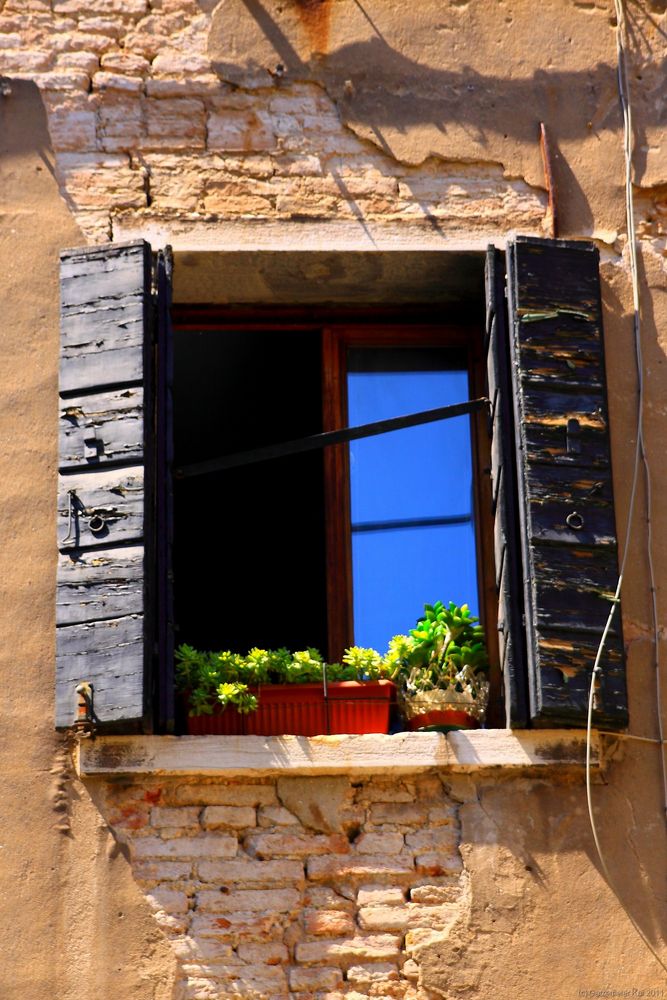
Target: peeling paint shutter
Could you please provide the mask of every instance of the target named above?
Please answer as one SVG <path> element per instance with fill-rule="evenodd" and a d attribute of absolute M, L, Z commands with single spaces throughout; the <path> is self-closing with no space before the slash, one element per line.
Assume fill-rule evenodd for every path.
<path fill-rule="evenodd" d="M 508 726 L 526 727 L 528 719 L 521 563 L 520 533 L 517 500 L 513 411 L 505 291 L 505 256 L 493 247 L 489 247 L 486 258 L 485 276 L 486 296 L 486 350 L 488 393 L 490 405 L 492 515 L 493 515 L 496 585 L 498 596 L 498 628 L 500 668 L 504 684 L 506 721 Z"/>
<path fill-rule="evenodd" d="M 164 494 L 165 468 L 156 477 L 155 330 L 156 309 L 152 289 L 151 249 L 145 241 L 64 251 L 61 261 L 61 329 L 59 494 L 57 514 L 59 555 L 57 605 L 56 724 L 60 729 L 71 725 L 76 717 L 76 685 L 84 680 L 93 684 L 93 705 L 101 727 L 126 731 L 151 729 L 154 688 L 157 683 L 157 623 L 155 541 L 159 530 L 156 497 Z"/>
<path fill-rule="evenodd" d="M 507 259 L 511 359 L 524 585 L 524 603 L 531 718 L 538 725 L 585 725 L 591 672 L 617 580 L 617 547 L 613 501 L 597 250 L 592 244 L 519 238 L 508 244 Z M 628 722 L 624 658 L 619 609 L 606 644 L 599 686 L 595 698 L 595 722 L 621 728 Z"/>

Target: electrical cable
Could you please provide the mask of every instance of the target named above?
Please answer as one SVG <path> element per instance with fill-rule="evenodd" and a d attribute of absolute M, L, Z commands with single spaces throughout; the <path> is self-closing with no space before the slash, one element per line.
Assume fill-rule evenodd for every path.
<path fill-rule="evenodd" d="M 632 118 L 626 56 L 626 28 L 624 0 L 614 0 L 617 22 L 618 88 L 623 117 L 625 174 L 625 200 L 633 302 L 633 330 L 638 386 L 637 413 L 637 437 L 624 549 L 616 590 L 598 648 L 592 672 L 588 703 L 586 747 L 586 788 L 588 812 L 593 838 L 604 877 L 639 935 L 666 973 L 667 966 L 623 902 L 615 886 L 602 852 L 592 807 L 591 766 L 592 721 L 596 681 L 601 669 L 601 659 L 609 631 L 618 608 L 630 543 L 640 467 L 643 467 L 646 496 L 647 532 L 647 557 L 650 587 L 659 739 L 628 737 L 659 744 L 660 748 L 665 817 L 667 822 L 667 773 L 661 702 L 658 608 L 653 558 L 651 511 L 652 501 L 650 470 L 644 444 L 643 428 L 644 410 L 644 386 L 640 318 L 640 302 L 636 234 L 632 185 Z"/>

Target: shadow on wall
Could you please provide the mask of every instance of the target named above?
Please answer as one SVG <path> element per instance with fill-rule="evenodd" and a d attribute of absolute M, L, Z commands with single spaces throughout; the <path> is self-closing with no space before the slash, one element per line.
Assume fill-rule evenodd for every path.
<path fill-rule="evenodd" d="M 222 0 L 214 10 L 209 41 L 209 56 L 221 80 L 242 87 L 275 86 L 281 79 L 313 81 L 324 87 L 334 101 L 345 124 L 403 162 L 418 163 L 433 154 L 455 159 L 499 159 L 497 139 L 536 145 L 536 123 L 546 121 L 555 136 L 565 140 L 617 130 L 621 127 L 615 62 L 598 62 L 585 69 L 535 70 L 530 76 L 496 75 L 479 72 L 474 65 L 461 64 L 452 30 L 438 39 L 438 32 L 444 30 L 434 11 L 423 10 L 400 36 L 402 52 L 387 41 L 386 34 L 359 0 Z M 635 72 L 641 83 L 635 95 L 637 177 L 646 167 L 646 128 L 667 124 L 667 105 L 661 98 L 667 65 L 666 58 Z M 628 23 L 633 40 L 650 22 L 661 31 L 652 12 L 666 9 L 664 2 L 629 4 Z M 606 54 L 613 43 L 613 19 L 599 19 L 609 36 L 598 51 Z M 407 53 L 427 52 L 432 62 L 439 57 L 453 68 L 438 68 Z M 547 57 L 540 50 L 540 27 L 536 25 L 532 65 Z M 465 36 L 458 47 L 473 63 L 477 54 Z M 493 30 L 504 31 L 503 44 L 510 41 L 508 24 L 495 23 Z M 479 63 L 490 64 L 480 51 Z M 199 0 L 201 6 L 211 8 L 206 0 Z"/>

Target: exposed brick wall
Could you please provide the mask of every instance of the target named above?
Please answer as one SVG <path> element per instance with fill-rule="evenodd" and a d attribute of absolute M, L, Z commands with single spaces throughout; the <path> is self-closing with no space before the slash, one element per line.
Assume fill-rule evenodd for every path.
<path fill-rule="evenodd" d="M 43 93 L 62 191 L 88 239 L 102 242 L 112 237 L 114 218 L 138 225 L 151 220 L 210 221 L 245 218 L 366 219 L 370 221 L 429 221 L 453 236 L 515 229 L 539 232 L 544 221 L 545 194 L 519 179 L 505 179 L 500 163 L 446 163 L 433 159 L 418 167 L 408 167 L 359 139 L 342 125 L 334 102 L 315 84 L 276 82 L 272 88 L 236 90 L 218 80 L 206 52 L 211 18 L 190 0 L 7 0 L 0 14 L 0 74 L 36 80 Z"/>
<path fill-rule="evenodd" d="M 340 799 L 332 809 L 331 779 L 308 779 L 308 808 L 297 809 L 302 818 L 284 806 L 286 778 L 252 783 L 174 780 L 107 784 L 101 790 L 103 811 L 117 840 L 128 845 L 133 871 L 180 961 L 182 996 L 191 1000 L 344 1000 L 389 997 L 399 1000 L 431 1000 L 435 995 L 420 983 L 419 948 L 440 937 L 467 913 L 467 879 L 459 851 L 458 806 L 436 775 L 391 781 L 334 779 Z"/>

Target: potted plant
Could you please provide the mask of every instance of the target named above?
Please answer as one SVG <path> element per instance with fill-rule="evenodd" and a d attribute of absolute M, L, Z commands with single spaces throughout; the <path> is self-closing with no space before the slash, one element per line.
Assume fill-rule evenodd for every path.
<path fill-rule="evenodd" d="M 267 736 L 289 734 L 308 736 L 328 734 L 384 733 L 388 730 L 390 705 L 395 696 L 395 688 L 383 659 L 375 650 L 352 647 L 346 651 L 341 664 L 325 664 L 318 650 L 310 648 L 300 651 L 251 649 L 245 656 L 227 651 L 217 653 L 200 651 L 183 644 L 176 652 L 177 687 L 187 708 L 187 729 L 190 734 L 255 735 Z"/>
<path fill-rule="evenodd" d="M 387 668 L 399 676 L 399 703 L 411 729 L 445 731 L 463 728 L 477 728 L 483 722 L 489 696 L 488 659 L 483 630 L 466 605 L 460 607 L 451 602 L 446 608 L 440 601 L 433 605 L 425 605 L 424 614 L 407 636 L 402 635 L 392 638 L 386 659 Z"/>

